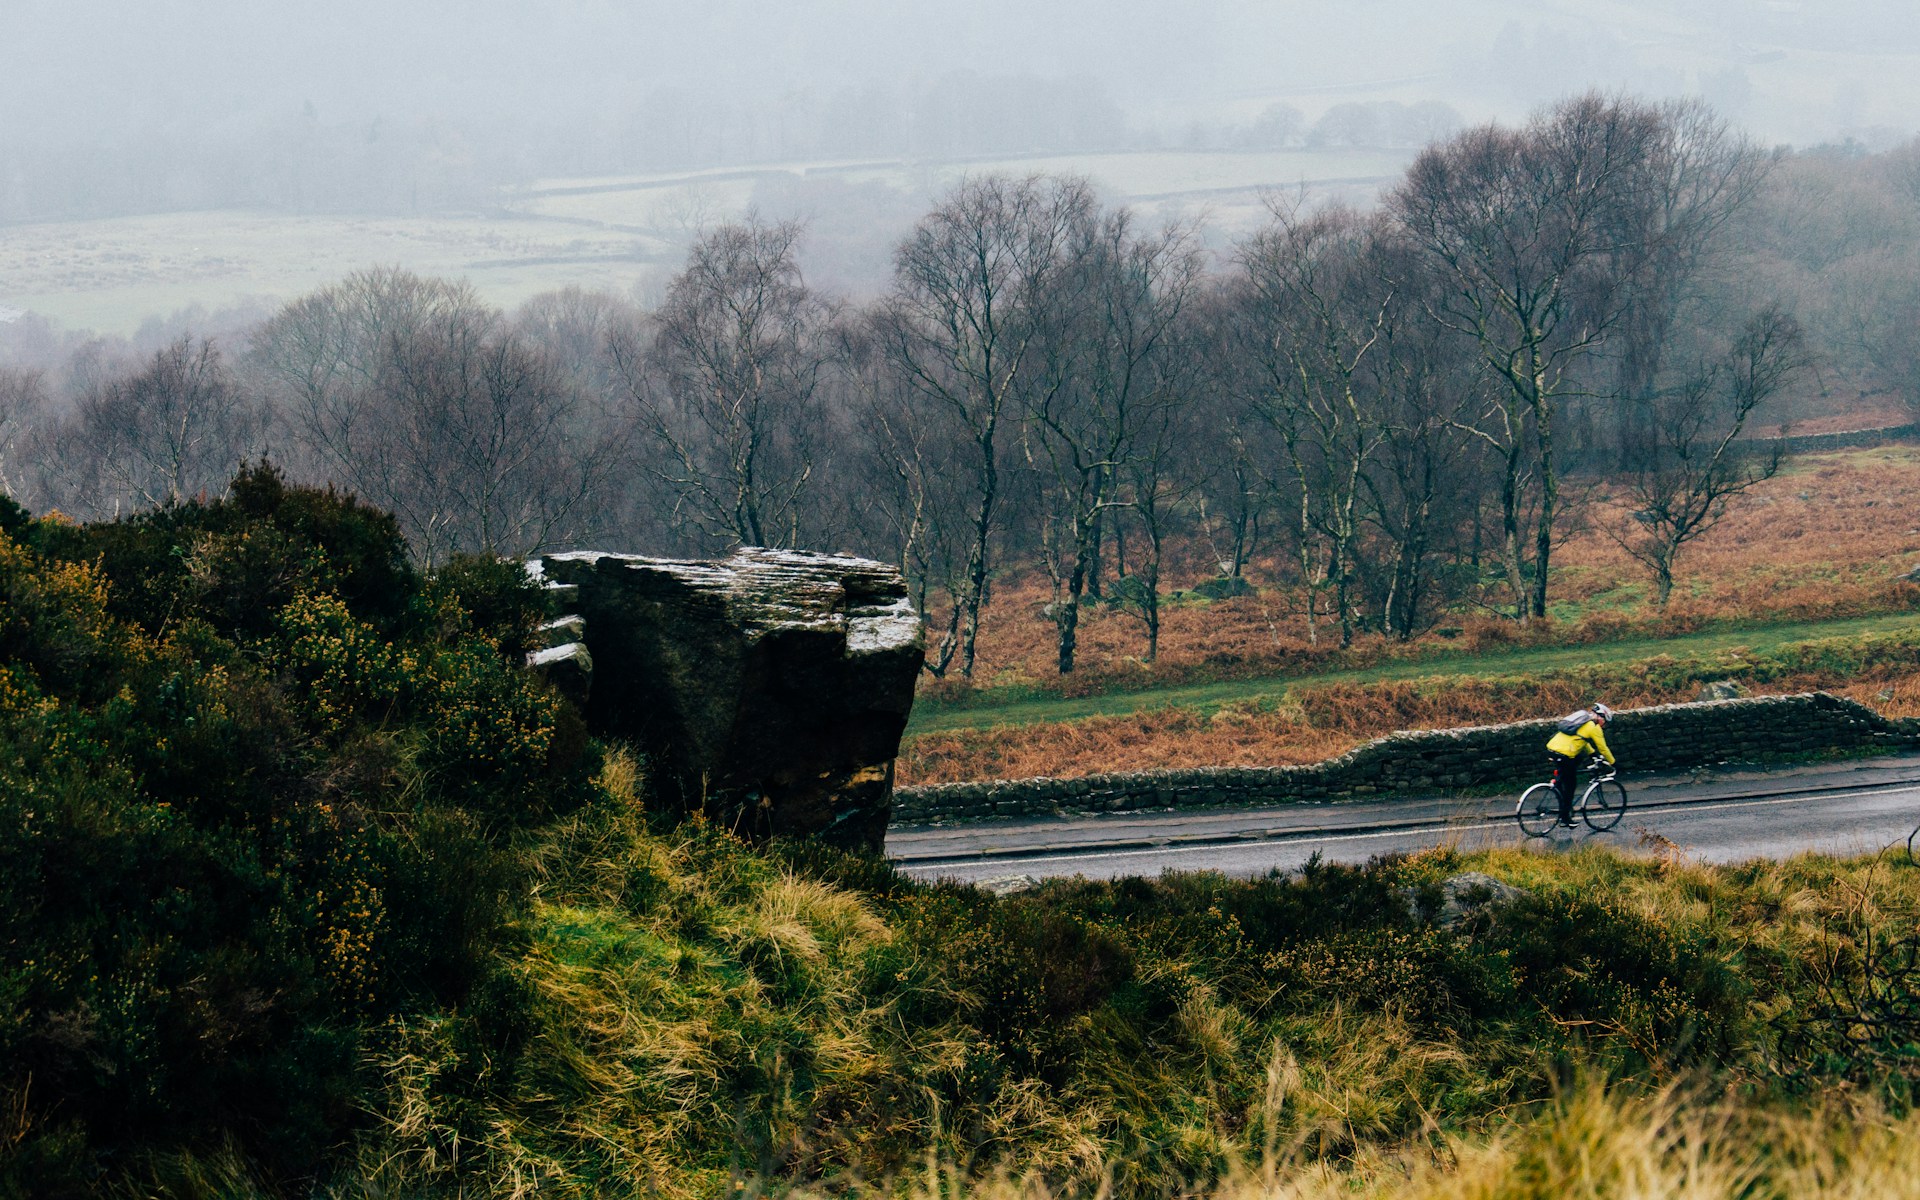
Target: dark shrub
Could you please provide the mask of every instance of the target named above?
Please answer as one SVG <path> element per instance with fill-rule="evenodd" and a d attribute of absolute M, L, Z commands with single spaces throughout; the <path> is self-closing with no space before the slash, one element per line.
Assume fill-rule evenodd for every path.
<path fill-rule="evenodd" d="M 432 582 L 467 618 L 473 631 L 498 647 L 503 656 L 514 662 L 520 662 L 526 653 L 541 646 L 538 629 L 547 616 L 546 600 L 541 588 L 529 577 L 522 563 L 488 556 L 457 554 L 432 575 Z"/>
<path fill-rule="evenodd" d="M 493 966 L 525 884 L 508 842 L 516 828 L 581 799 L 595 757 L 572 710 L 475 630 L 525 628 L 514 589 L 497 569 L 428 604 L 391 518 L 330 491 L 292 487 L 263 466 L 244 473 L 225 500 L 186 503 L 97 527 L 34 522 L 0 539 L 0 1097 L 26 1134 L 0 1156 L 0 1195 L 18 1183 L 33 1195 L 95 1192 L 103 1174 L 184 1154 L 239 1152 L 277 1186 L 314 1173 L 359 1118 L 366 1031 L 409 1011 L 465 1010 L 486 1055 L 509 1051 L 526 1001 Z M 492 606 L 480 615 L 458 607 L 464 594 Z"/>
<path fill-rule="evenodd" d="M 102 524 L 44 526 L 41 539 L 50 556 L 76 562 L 98 562 L 110 581 L 113 613 L 154 634 L 192 617 L 203 620 L 224 636 L 253 640 L 271 633 L 273 614 L 300 593 L 328 592 L 338 595 L 355 615 L 389 634 L 415 613 L 421 582 L 407 562 L 405 542 L 393 517 L 336 491 L 289 485 L 270 464 L 244 469 L 224 499 L 187 501 Z"/>

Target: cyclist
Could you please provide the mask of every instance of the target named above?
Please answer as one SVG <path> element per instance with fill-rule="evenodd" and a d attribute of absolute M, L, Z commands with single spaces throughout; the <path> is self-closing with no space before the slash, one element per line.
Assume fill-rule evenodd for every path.
<path fill-rule="evenodd" d="M 1546 744 L 1560 809 L 1559 822 L 1570 827 L 1574 821 L 1572 811 L 1577 771 L 1583 760 L 1590 757 L 1602 757 L 1611 767 L 1615 760 L 1602 732 L 1613 712 L 1605 703 L 1594 702 L 1589 709 L 1580 710 L 1560 720 L 1557 732 Z"/>

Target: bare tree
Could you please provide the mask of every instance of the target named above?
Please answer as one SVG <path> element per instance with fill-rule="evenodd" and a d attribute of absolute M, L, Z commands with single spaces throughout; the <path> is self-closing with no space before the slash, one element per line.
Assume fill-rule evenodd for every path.
<path fill-rule="evenodd" d="M 595 525 L 594 502 L 619 456 L 618 435 L 596 439 L 582 415 L 583 399 L 560 370 L 537 347 L 495 325 L 461 322 L 394 341 L 375 387 L 380 416 L 377 430 L 358 451 L 354 479 L 364 494 L 397 513 L 418 555 L 431 565 L 456 552 L 518 556 L 577 541 Z"/>
<path fill-rule="evenodd" d="M 1123 209 L 1105 215 L 1087 214 L 1072 230 L 1062 265 L 1037 315 L 1036 368 L 1027 375 L 1021 443 L 1027 464 L 1037 475 L 1041 510 L 1038 514 L 1042 560 L 1052 580 L 1057 666 L 1062 675 L 1074 670 L 1080 602 L 1094 570 L 1104 522 L 1110 509 L 1125 503 L 1121 478 L 1146 424 L 1173 399 L 1162 387 L 1177 376 L 1154 368 L 1168 349 L 1174 327 L 1199 286 L 1202 262 L 1189 231 L 1175 226 L 1150 235 L 1135 234 L 1132 213 Z"/>
<path fill-rule="evenodd" d="M 17 500 L 30 496 L 28 462 L 25 457 L 26 443 L 31 433 L 44 418 L 48 405 L 47 392 L 42 372 L 0 368 L 0 491 Z"/>
<path fill-rule="evenodd" d="M 1245 295 L 1215 279 L 1199 298 L 1183 336 L 1189 366 L 1194 436 L 1180 449 L 1181 470 L 1192 478 L 1198 536 L 1205 541 L 1220 574 L 1238 585 L 1250 560 L 1262 541 L 1261 523 L 1274 499 L 1268 463 L 1279 453 L 1271 444 L 1271 429 L 1251 411 L 1245 400 L 1256 385 L 1242 351 L 1240 317 Z"/>
<path fill-rule="evenodd" d="M 578 360 L 603 333 L 596 320 L 574 321 L 568 359 L 547 350 L 528 333 L 557 341 L 567 312 L 595 308 L 584 295 L 564 304 L 529 307 L 516 333 L 467 286 L 383 268 L 361 273 L 288 304 L 254 334 L 247 369 L 273 401 L 288 429 L 295 473 L 328 480 L 392 511 L 400 518 L 416 553 L 431 564 L 455 552 L 518 554 L 575 542 L 602 525 L 602 499 L 625 446 L 624 429 L 592 385 L 594 364 Z"/>
<path fill-rule="evenodd" d="M 616 360 L 643 420 L 665 455 L 660 473 L 675 495 L 682 514 L 712 536 L 740 544 L 793 547 L 808 538 L 806 495 L 830 443 L 822 434 L 823 411 L 818 393 L 833 352 L 828 330 L 833 310 L 805 285 L 795 255 L 802 228 L 792 221 L 769 224 L 753 219 L 720 228 L 698 240 L 653 321 L 650 347 L 616 342 Z"/>
<path fill-rule="evenodd" d="M 614 294 L 571 287 L 539 294 L 520 305 L 513 315 L 511 325 L 516 334 L 542 349 L 550 362 L 564 372 L 575 386 L 594 395 L 611 398 L 622 391 L 611 350 L 614 344 L 641 321 L 643 313 L 632 302 Z"/>
<path fill-rule="evenodd" d="M 1395 316 L 1396 290 L 1375 244 L 1378 233 L 1367 220 L 1346 209 L 1331 209 L 1311 216 L 1277 204 L 1273 223 L 1249 242 L 1240 255 L 1247 288 L 1248 350 L 1260 367 L 1259 386 L 1251 398 L 1254 409 L 1274 427 L 1285 450 L 1297 515 L 1297 555 L 1307 598 L 1306 616 L 1309 641 L 1317 640 L 1316 597 L 1322 585 L 1330 587 L 1342 647 L 1350 645 L 1355 632 L 1353 584 L 1367 466 L 1386 433 L 1378 396 L 1370 393 L 1367 360 L 1380 347 Z"/>
<path fill-rule="evenodd" d="M 1457 589 L 1440 577 L 1446 555 L 1458 553 L 1457 532 L 1475 512 L 1482 496 L 1483 446 L 1468 430 L 1484 406 L 1485 374 L 1477 370 L 1469 344 L 1425 318 L 1426 298 L 1403 296 L 1384 332 L 1383 344 L 1365 362 L 1371 389 L 1380 399 L 1383 436 L 1363 478 L 1369 497 L 1370 519 L 1379 532 L 1385 564 L 1376 591 L 1381 626 L 1392 636 L 1409 641 L 1423 626 L 1437 596 L 1444 600 Z M 1404 287 L 1432 286 L 1434 278 L 1417 270 L 1388 268 Z M 1381 247 L 1386 254 L 1405 254 L 1409 247 Z"/>
<path fill-rule="evenodd" d="M 361 488 L 360 474 L 369 458 L 382 452 L 378 441 L 386 435 L 379 383 L 395 349 L 422 337 L 453 338 L 458 327 L 490 324 L 496 318 L 468 284 L 419 276 L 397 268 L 377 268 L 348 275 L 346 279 L 289 303 L 255 332 L 245 359 L 246 369 L 295 434 L 293 468 L 299 473 L 330 480 L 344 487 Z"/>
<path fill-rule="evenodd" d="M 1196 314 L 1192 307 L 1184 307 L 1158 351 L 1146 364 L 1153 377 L 1120 475 L 1125 504 L 1116 527 L 1117 567 L 1121 574 L 1112 591 L 1117 608 L 1134 613 L 1143 624 L 1146 640 L 1144 661 L 1156 662 L 1161 631 L 1161 589 L 1168 541 L 1196 496 L 1200 495 L 1207 477 L 1206 459 L 1198 449 L 1222 434 L 1208 425 L 1212 412 L 1201 401 L 1218 377 L 1206 352 L 1217 343 L 1211 314 Z M 1138 527 L 1144 545 L 1130 573 L 1127 568 L 1124 537 L 1128 525 Z"/>
<path fill-rule="evenodd" d="M 963 582 L 968 555 L 968 474 L 964 441 L 954 437 L 943 412 L 921 404 L 919 393 L 887 361 L 875 340 L 871 313 L 841 328 L 841 362 L 850 381 L 858 451 L 854 461 L 862 515 L 870 524 L 872 537 L 893 547 L 896 563 L 908 580 L 916 610 L 927 620 L 944 623 L 922 668 L 936 678 L 945 677 L 958 651 Z"/>
<path fill-rule="evenodd" d="M 875 329 L 885 355 L 926 401 L 940 408 L 969 447 L 972 512 L 970 546 L 959 599 L 958 657 L 962 675 L 972 676 L 980 614 L 986 595 L 1001 487 L 1003 424 L 1030 361 L 1030 349 L 1039 327 L 1037 303 L 1048 294 L 1068 231 L 1093 207 L 1091 192 L 1083 180 L 988 177 L 965 181 L 919 224 L 895 254 L 894 288 L 876 311 Z"/>
<path fill-rule="evenodd" d="M 1749 206 L 1765 184 L 1776 161 L 1717 115 L 1698 99 L 1670 101 L 1661 106 L 1662 124 L 1641 166 L 1643 202 L 1613 207 L 1610 211 L 1617 220 L 1638 223 L 1639 228 L 1622 228 L 1611 235 L 1620 242 L 1645 246 L 1625 284 L 1614 359 L 1617 364 L 1618 427 L 1622 464 L 1629 464 L 1652 435 L 1650 406 L 1675 326 L 1683 312 L 1701 308 L 1703 284 L 1725 251 L 1727 226 Z"/>
<path fill-rule="evenodd" d="M 82 398 L 72 418 L 57 431 L 59 470 L 64 477 L 47 480 L 58 503 L 81 515 L 109 515 L 223 492 L 242 463 L 265 452 L 263 412 L 243 396 L 218 349 L 211 342 L 183 337 L 157 352 L 141 371 L 104 382 Z"/>
<path fill-rule="evenodd" d="M 1920 247 L 1860 255 L 1823 271 L 1823 316 L 1839 358 L 1867 368 L 1860 386 L 1885 388 L 1914 414 L 1920 417 Z"/>
<path fill-rule="evenodd" d="M 1682 549 L 1717 525 L 1734 499 L 1776 473 L 1782 461 L 1779 441 L 1762 454 L 1743 453 L 1737 439 L 1757 407 L 1777 392 L 1792 374 L 1804 366 L 1803 337 L 1798 321 L 1774 307 L 1753 316 L 1722 360 L 1704 366 L 1655 400 L 1654 441 L 1645 463 L 1626 477 L 1625 489 L 1638 530 L 1614 535 L 1619 544 L 1649 571 L 1655 584 L 1657 604 L 1664 609 L 1673 591 L 1675 563 Z"/>
<path fill-rule="evenodd" d="M 1623 209 L 1650 202 L 1642 182 L 1667 133 L 1662 112 L 1640 103 L 1591 94 L 1561 103 L 1518 131 L 1484 126 L 1422 153 L 1390 200 L 1391 211 L 1450 285 L 1435 292 L 1432 318 L 1476 341 L 1487 369 L 1504 385 L 1487 435 L 1500 447 L 1506 468 L 1503 502 L 1506 567 L 1519 619 L 1544 616 L 1561 486 L 1554 441 L 1556 412 L 1572 384 L 1568 373 L 1604 341 L 1621 316 L 1628 288 L 1646 255 L 1646 219 L 1623 215 Z M 1522 476 L 1530 460 L 1539 489 L 1529 565 L 1523 518 Z M 1525 578 L 1530 564 L 1533 576 L 1530 597 Z"/>

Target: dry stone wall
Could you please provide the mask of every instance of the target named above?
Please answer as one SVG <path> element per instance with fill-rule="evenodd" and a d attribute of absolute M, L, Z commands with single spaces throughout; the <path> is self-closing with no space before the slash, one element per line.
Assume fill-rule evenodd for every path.
<path fill-rule="evenodd" d="M 895 824 L 976 820 L 985 818 L 1190 807 L 1322 803 L 1526 783 L 1545 777 L 1545 744 L 1555 725 L 1551 719 L 1505 725 L 1394 733 L 1321 763 L 1300 766 L 1184 769 L 1105 774 L 1072 779 L 1045 778 L 900 788 L 895 792 L 892 819 Z M 1680 771 L 1724 764 L 1788 761 L 1830 752 L 1881 752 L 1920 747 L 1920 719 L 1888 719 L 1868 707 L 1823 692 L 1669 705 L 1617 712 L 1606 734 L 1624 772 Z"/>
<path fill-rule="evenodd" d="M 1897 425 L 1831 433 L 1792 435 L 1778 440 L 1779 448 L 1790 454 L 1810 453 L 1882 444 L 1888 442 L 1911 441 L 1920 436 L 1920 425 L 1909 423 Z M 1770 454 L 1775 448 L 1776 439 L 1743 439 L 1735 444 L 1739 452 L 1755 455 Z"/>

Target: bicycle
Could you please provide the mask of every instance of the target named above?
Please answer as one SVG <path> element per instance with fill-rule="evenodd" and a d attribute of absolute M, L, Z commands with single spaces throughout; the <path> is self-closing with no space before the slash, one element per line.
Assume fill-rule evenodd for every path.
<path fill-rule="evenodd" d="M 1577 801 L 1576 812 L 1592 831 L 1603 832 L 1612 829 L 1625 813 L 1627 799 L 1624 785 L 1618 781 L 1616 772 L 1610 770 L 1592 780 Z M 1515 811 L 1516 818 L 1524 834 L 1531 838 L 1545 837 L 1559 822 L 1559 800 L 1557 791 L 1550 781 L 1531 786 L 1523 792 Z"/>

